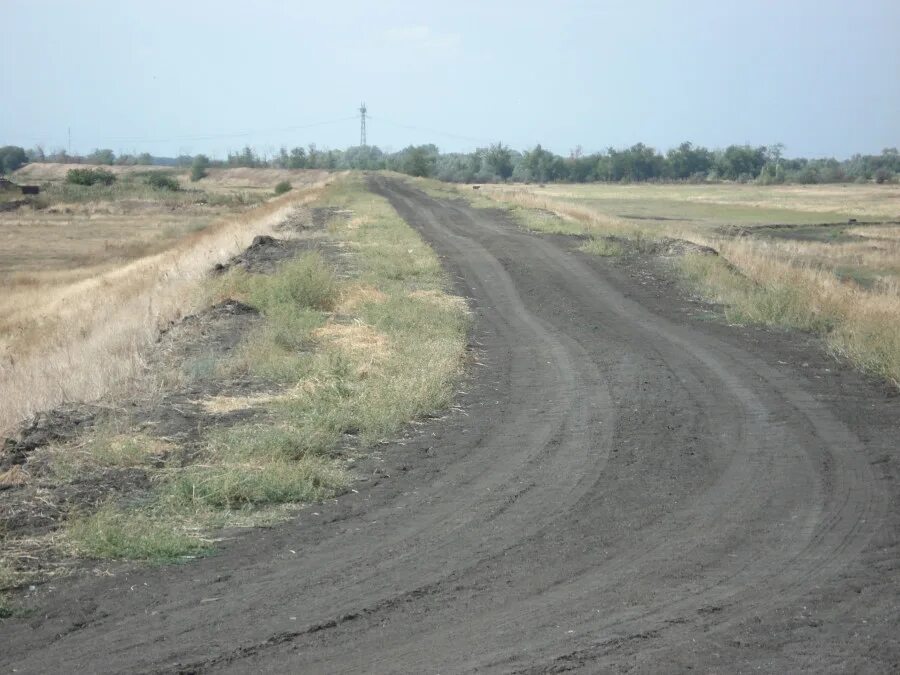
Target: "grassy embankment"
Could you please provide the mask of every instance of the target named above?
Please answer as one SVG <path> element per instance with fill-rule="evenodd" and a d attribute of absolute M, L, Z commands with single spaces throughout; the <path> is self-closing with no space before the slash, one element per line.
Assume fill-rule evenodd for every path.
<path fill-rule="evenodd" d="M 65 165 L 29 165 L 16 180 L 42 183 L 41 205 L 0 213 L 0 326 L 0 435 L 35 411 L 50 409 L 64 400 L 94 400 L 120 389 L 142 371 L 142 353 L 157 336 L 159 328 L 195 310 L 195 287 L 212 266 L 243 250 L 255 234 L 267 234 L 296 204 L 316 198 L 328 180 L 322 171 L 293 174 L 294 191 L 272 200 L 272 186 L 249 193 L 245 176 L 218 175 L 190 184 L 186 175 L 176 174 L 187 189 L 180 191 L 154 190 L 147 185 L 142 172 L 122 170 L 120 180 L 111 187 L 65 185 Z"/>
<path fill-rule="evenodd" d="M 75 481 L 95 470 L 139 468 L 148 474 L 153 488 L 136 498 L 128 495 L 68 521 L 64 534 L 52 541 L 76 555 L 93 558 L 169 559 L 202 553 L 213 544 L 210 533 L 227 524 L 259 524 L 283 516 L 282 505 L 321 499 L 341 491 L 350 480 L 346 466 L 363 447 L 396 435 L 409 420 L 447 407 L 463 364 L 468 318 L 464 301 L 445 292 L 446 280 L 435 255 L 382 198 L 369 194 L 356 176 L 334 183 L 316 204 L 336 207 L 351 217 L 335 216 L 328 225 L 329 238 L 343 247 L 340 275 L 330 258 L 312 252 L 285 263 L 272 275 L 257 275 L 234 269 L 207 285 L 209 303 L 228 296 L 259 309 L 263 320 L 222 368 L 232 374 L 249 374 L 278 385 L 273 392 L 236 399 L 221 397 L 207 403 L 221 409 L 254 408 L 262 412 L 253 421 L 205 432 L 200 451 L 186 455 L 168 442 L 108 426 L 82 439 L 75 453 L 71 447 L 41 451 L 60 481 Z"/>
<path fill-rule="evenodd" d="M 900 225 L 854 225 L 848 221 L 900 221 L 900 190 L 895 186 L 878 186 L 630 185 L 482 186 L 479 191 L 422 180 L 421 184 L 439 195 L 462 196 L 481 207 L 504 206 L 526 227 L 538 231 L 591 236 L 581 249 L 600 255 L 620 255 L 629 249 L 651 249 L 654 241 L 665 237 L 680 238 L 717 249 L 719 256 L 688 255 L 677 260 L 677 270 L 688 285 L 707 299 L 722 305 L 728 321 L 811 331 L 820 335 L 833 354 L 850 359 L 860 369 L 900 385 Z"/>
<path fill-rule="evenodd" d="M 188 465 L 161 469 L 153 502 L 125 508 L 112 505 L 71 525 L 70 540 L 83 556 L 163 558 L 197 552 L 209 544 L 200 534 L 236 515 L 267 518 L 266 507 L 320 499 L 340 491 L 349 481 L 340 447 L 352 436 L 363 446 L 394 436 L 409 420 L 448 406 L 461 368 L 467 327 L 465 302 L 444 292 L 446 280 L 435 255 L 383 200 L 367 192 L 356 176 L 333 185 L 320 202 L 351 212 L 351 218 L 335 217 L 328 226 L 332 240 L 344 243 L 352 270 L 348 278 L 338 278 L 331 262 L 312 252 L 282 265 L 274 275 L 255 275 L 234 269 L 209 289 L 213 298 L 236 298 L 259 309 L 264 319 L 227 367 L 282 384 L 281 392 L 240 400 L 239 406 L 264 406 L 266 419 L 207 433 L 203 452 Z M 120 457 L 132 462 L 132 452 L 119 452 Z"/>

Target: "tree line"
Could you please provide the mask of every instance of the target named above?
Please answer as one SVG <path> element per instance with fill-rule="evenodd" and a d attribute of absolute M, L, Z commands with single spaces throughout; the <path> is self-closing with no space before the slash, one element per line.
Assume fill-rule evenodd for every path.
<path fill-rule="evenodd" d="M 27 150 L 17 146 L 0 147 L 0 170 L 11 172 L 28 162 L 82 163 L 103 165 L 124 164 L 151 164 L 191 167 L 194 180 L 202 179 L 208 167 L 267 167 L 297 169 L 307 168 L 331 170 L 392 170 L 415 176 L 430 177 L 452 182 L 637 182 L 670 181 L 712 182 L 724 180 L 768 184 L 787 183 L 894 182 L 900 177 L 900 154 L 896 148 L 885 148 L 880 155 L 855 155 L 846 160 L 784 157 L 784 145 L 759 146 L 731 145 L 724 149 L 710 149 L 686 142 L 663 153 L 641 142 L 623 149 L 609 148 L 602 152 L 586 154 L 577 148 L 564 157 L 538 145 L 521 153 L 499 142 L 468 153 L 443 153 L 433 144 L 410 146 L 396 152 L 384 152 L 376 146 L 357 146 L 344 150 L 320 149 L 313 144 L 291 148 L 283 147 L 272 155 L 262 155 L 249 146 L 227 154 L 225 159 L 217 160 L 201 155 L 170 158 L 154 157 L 148 153 L 116 155 L 111 149 L 98 149 L 86 156 L 70 156 L 63 151 L 47 154 L 40 148 Z"/>

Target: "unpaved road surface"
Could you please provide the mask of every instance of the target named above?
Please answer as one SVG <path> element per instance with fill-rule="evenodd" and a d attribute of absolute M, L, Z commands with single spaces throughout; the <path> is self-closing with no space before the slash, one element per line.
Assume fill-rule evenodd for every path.
<path fill-rule="evenodd" d="M 353 494 L 305 510 L 296 522 L 240 536 L 212 557 L 182 566 L 148 569 L 122 567 L 43 591 L 33 616 L 0 625 L 0 661 L 7 672 L 168 672 L 173 671 L 383 673 L 676 671 L 883 672 L 900 669 L 900 566 L 898 562 L 898 398 L 802 345 L 804 339 L 701 321 L 702 311 L 653 273 L 652 262 L 595 260 L 574 251 L 574 242 L 523 233 L 501 215 L 431 198 L 399 182 L 375 176 L 371 183 L 433 244 L 475 311 L 473 373 L 459 397 L 460 411 L 418 427 L 403 443 L 384 447 Z"/>

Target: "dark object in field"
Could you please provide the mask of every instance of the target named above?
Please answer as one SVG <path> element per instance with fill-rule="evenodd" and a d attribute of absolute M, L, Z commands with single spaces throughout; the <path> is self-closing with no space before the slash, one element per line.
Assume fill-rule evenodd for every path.
<path fill-rule="evenodd" d="M 855 218 L 851 218 L 848 220 L 848 224 L 855 224 L 857 223 L 857 219 Z"/>
<path fill-rule="evenodd" d="M 472 188 L 473 190 L 477 190 L 480 189 L 481 186 L 479 185 L 473 185 Z"/>
<path fill-rule="evenodd" d="M 39 194 L 40 190 L 40 186 L 30 185 L 19 185 L 5 178 L 0 177 L 0 190 L 20 190 L 22 194 L 31 195 Z"/>

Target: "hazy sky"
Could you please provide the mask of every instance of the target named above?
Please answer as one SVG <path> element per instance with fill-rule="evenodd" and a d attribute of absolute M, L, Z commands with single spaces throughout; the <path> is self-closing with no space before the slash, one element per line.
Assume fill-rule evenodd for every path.
<path fill-rule="evenodd" d="M 388 150 L 431 141 L 444 150 L 468 150 L 496 139 L 520 149 L 539 143 L 563 154 L 580 144 L 586 152 L 642 141 L 663 150 L 686 140 L 708 146 L 786 143 L 788 156 L 845 156 L 900 144 L 900 0 L 664 0 L 520 2 L 355 2 L 189 1 L 81 1 L 0 0 L 0 92 L 0 143 L 64 148 L 69 126 L 75 153 L 99 147 L 164 155 L 205 152 L 221 156 L 246 144 L 269 153 L 282 144 L 342 148 L 359 143 L 358 106 L 363 99 L 369 107 L 368 142 Z"/>

